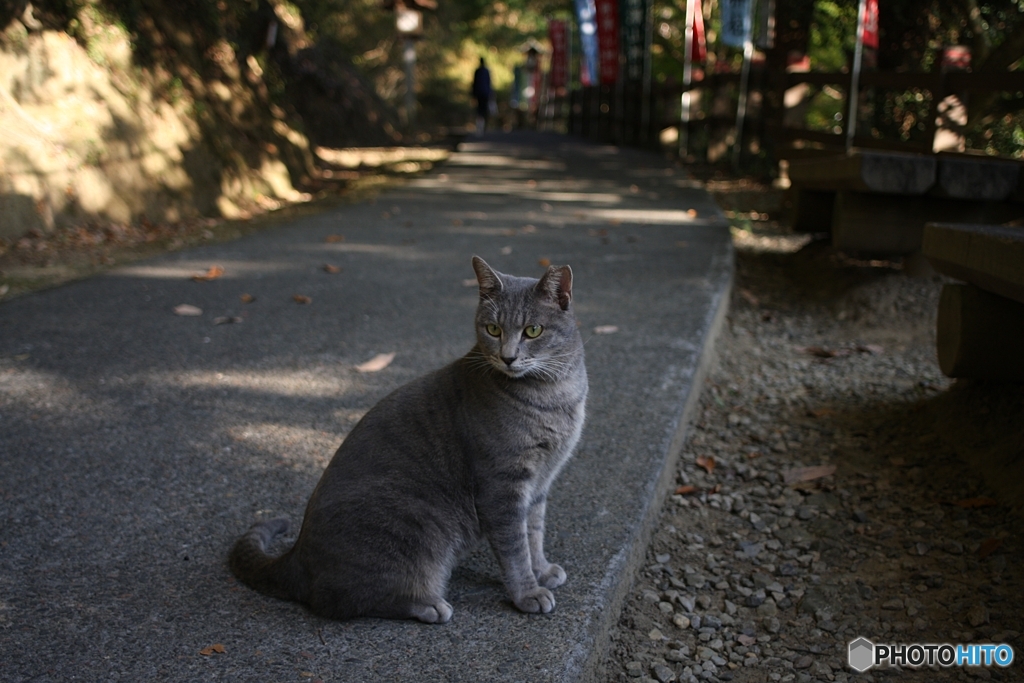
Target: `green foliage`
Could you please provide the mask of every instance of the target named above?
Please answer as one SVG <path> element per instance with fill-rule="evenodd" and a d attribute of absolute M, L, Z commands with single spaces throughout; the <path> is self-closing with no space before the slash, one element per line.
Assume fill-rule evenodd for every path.
<path fill-rule="evenodd" d="M 815 4 L 810 33 L 810 51 L 812 70 L 829 71 L 840 71 L 848 68 L 854 51 L 858 4 L 857 0 L 820 0 Z"/>

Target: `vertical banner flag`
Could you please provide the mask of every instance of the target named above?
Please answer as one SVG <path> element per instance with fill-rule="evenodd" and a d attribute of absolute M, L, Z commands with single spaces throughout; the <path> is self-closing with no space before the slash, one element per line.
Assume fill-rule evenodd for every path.
<path fill-rule="evenodd" d="M 619 62 L 619 31 L 618 0 L 595 0 L 595 6 L 597 18 L 599 55 L 600 84 L 613 84 L 618 80 Z"/>
<path fill-rule="evenodd" d="M 750 11 L 750 4 L 752 0 L 720 0 L 722 29 L 721 39 L 724 44 L 733 47 L 743 47 L 749 32 L 751 20 Z"/>
<path fill-rule="evenodd" d="M 554 89 L 566 87 L 567 83 L 567 33 L 566 22 L 559 20 L 550 20 L 549 25 L 549 39 L 552 47 L 549 80 L 550 87 Z"/>
<path fill-rule="evenodd" d="M 582 85 L 588 86 L 596 83 L 598 72 L 598 50 L 594 0 L 575 0 L 581 43 L 581 67 L 580 80 Z"/>
<path fill-rule="evenodd" d="M 693 62 L 698 63 L 702 62 L 706 59 L 707 55 L 705 32 L 701 2 L 700 0 L 691 0 L 694 4 L 694 9 L 692 29 L 692 35 L 691 58 Z"/>
<path fill-rule="evenodd" d="M 627 80 L 638 81 L 643 78 L 646 55 L 646 39 L 650 10 L 650 0 L 619 0 L 621 15 L 621 37 L 626 60 L 625 65 L 625 76 Z"/>
<path fill-rule="evenodd" d="M 879 27 L 878 0 L 867 0 L 865 4 L 862 34 L 862 44 L 867 47 L 878 48 L 879 44 Z"/>

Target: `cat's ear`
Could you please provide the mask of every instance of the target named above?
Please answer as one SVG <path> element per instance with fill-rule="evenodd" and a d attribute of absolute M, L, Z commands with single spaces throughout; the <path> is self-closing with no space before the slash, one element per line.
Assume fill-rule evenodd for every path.
<path fill-rule="evenodd" d="M 557 302 L 561 310 L 567 310 L 572 300 L 572 272 L 570 266 L 549 266 L 546 272 L 537 284 L 536 289 L 538 293 L 547 295 Z"/>
<path fill-rule="evenodd" d="M 472 263 L 476 274 L 480 289 L 481 296 L 485 296 L 494 293 L 500 292 L 503 288 L 503 284 L 499 274 L 494 270 L 481 258 L 477 256 L 473 256 Z"/>

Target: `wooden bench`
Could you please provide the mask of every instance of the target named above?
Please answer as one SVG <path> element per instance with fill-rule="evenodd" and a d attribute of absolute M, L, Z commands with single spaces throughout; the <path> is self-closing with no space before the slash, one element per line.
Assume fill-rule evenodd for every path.
<path fill-rule="evenodd" d="M 966 283 L 944 285 L 940 298 L 937 328 L 937 348 L 940 367 L 946 376 L 1024 382 L 1024 227 L 942 223 L 927 223 L 923 230 L 922 251 L 936 270 Z"/>
<path fill-rule="evenodd" d="M 851 251 L 891 254 L 906 254 L 920 251 L 925 222 L 952 221 L 966 223 L 1000 223 L 1024 216 L 1024 205 L 1016 203 L 1024 199 L 1024 177 L 1020 162 L 961 154 L 920 154 L 867 150 L 856 150 L 849 155 L 792 160 L 788 172 L 795 194 L 794 229 L 807 232 L 830 232 L 834 247 Z"/>

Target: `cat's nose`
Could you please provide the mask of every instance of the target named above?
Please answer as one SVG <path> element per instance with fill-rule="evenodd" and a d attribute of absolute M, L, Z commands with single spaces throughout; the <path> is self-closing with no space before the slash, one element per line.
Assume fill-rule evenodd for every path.
<path fill-rule="evenodd" d="M 501 358 L 507 366 L 511 366 L 515 361 L 518 357 L 506 357 L 502 356 Z"/>

